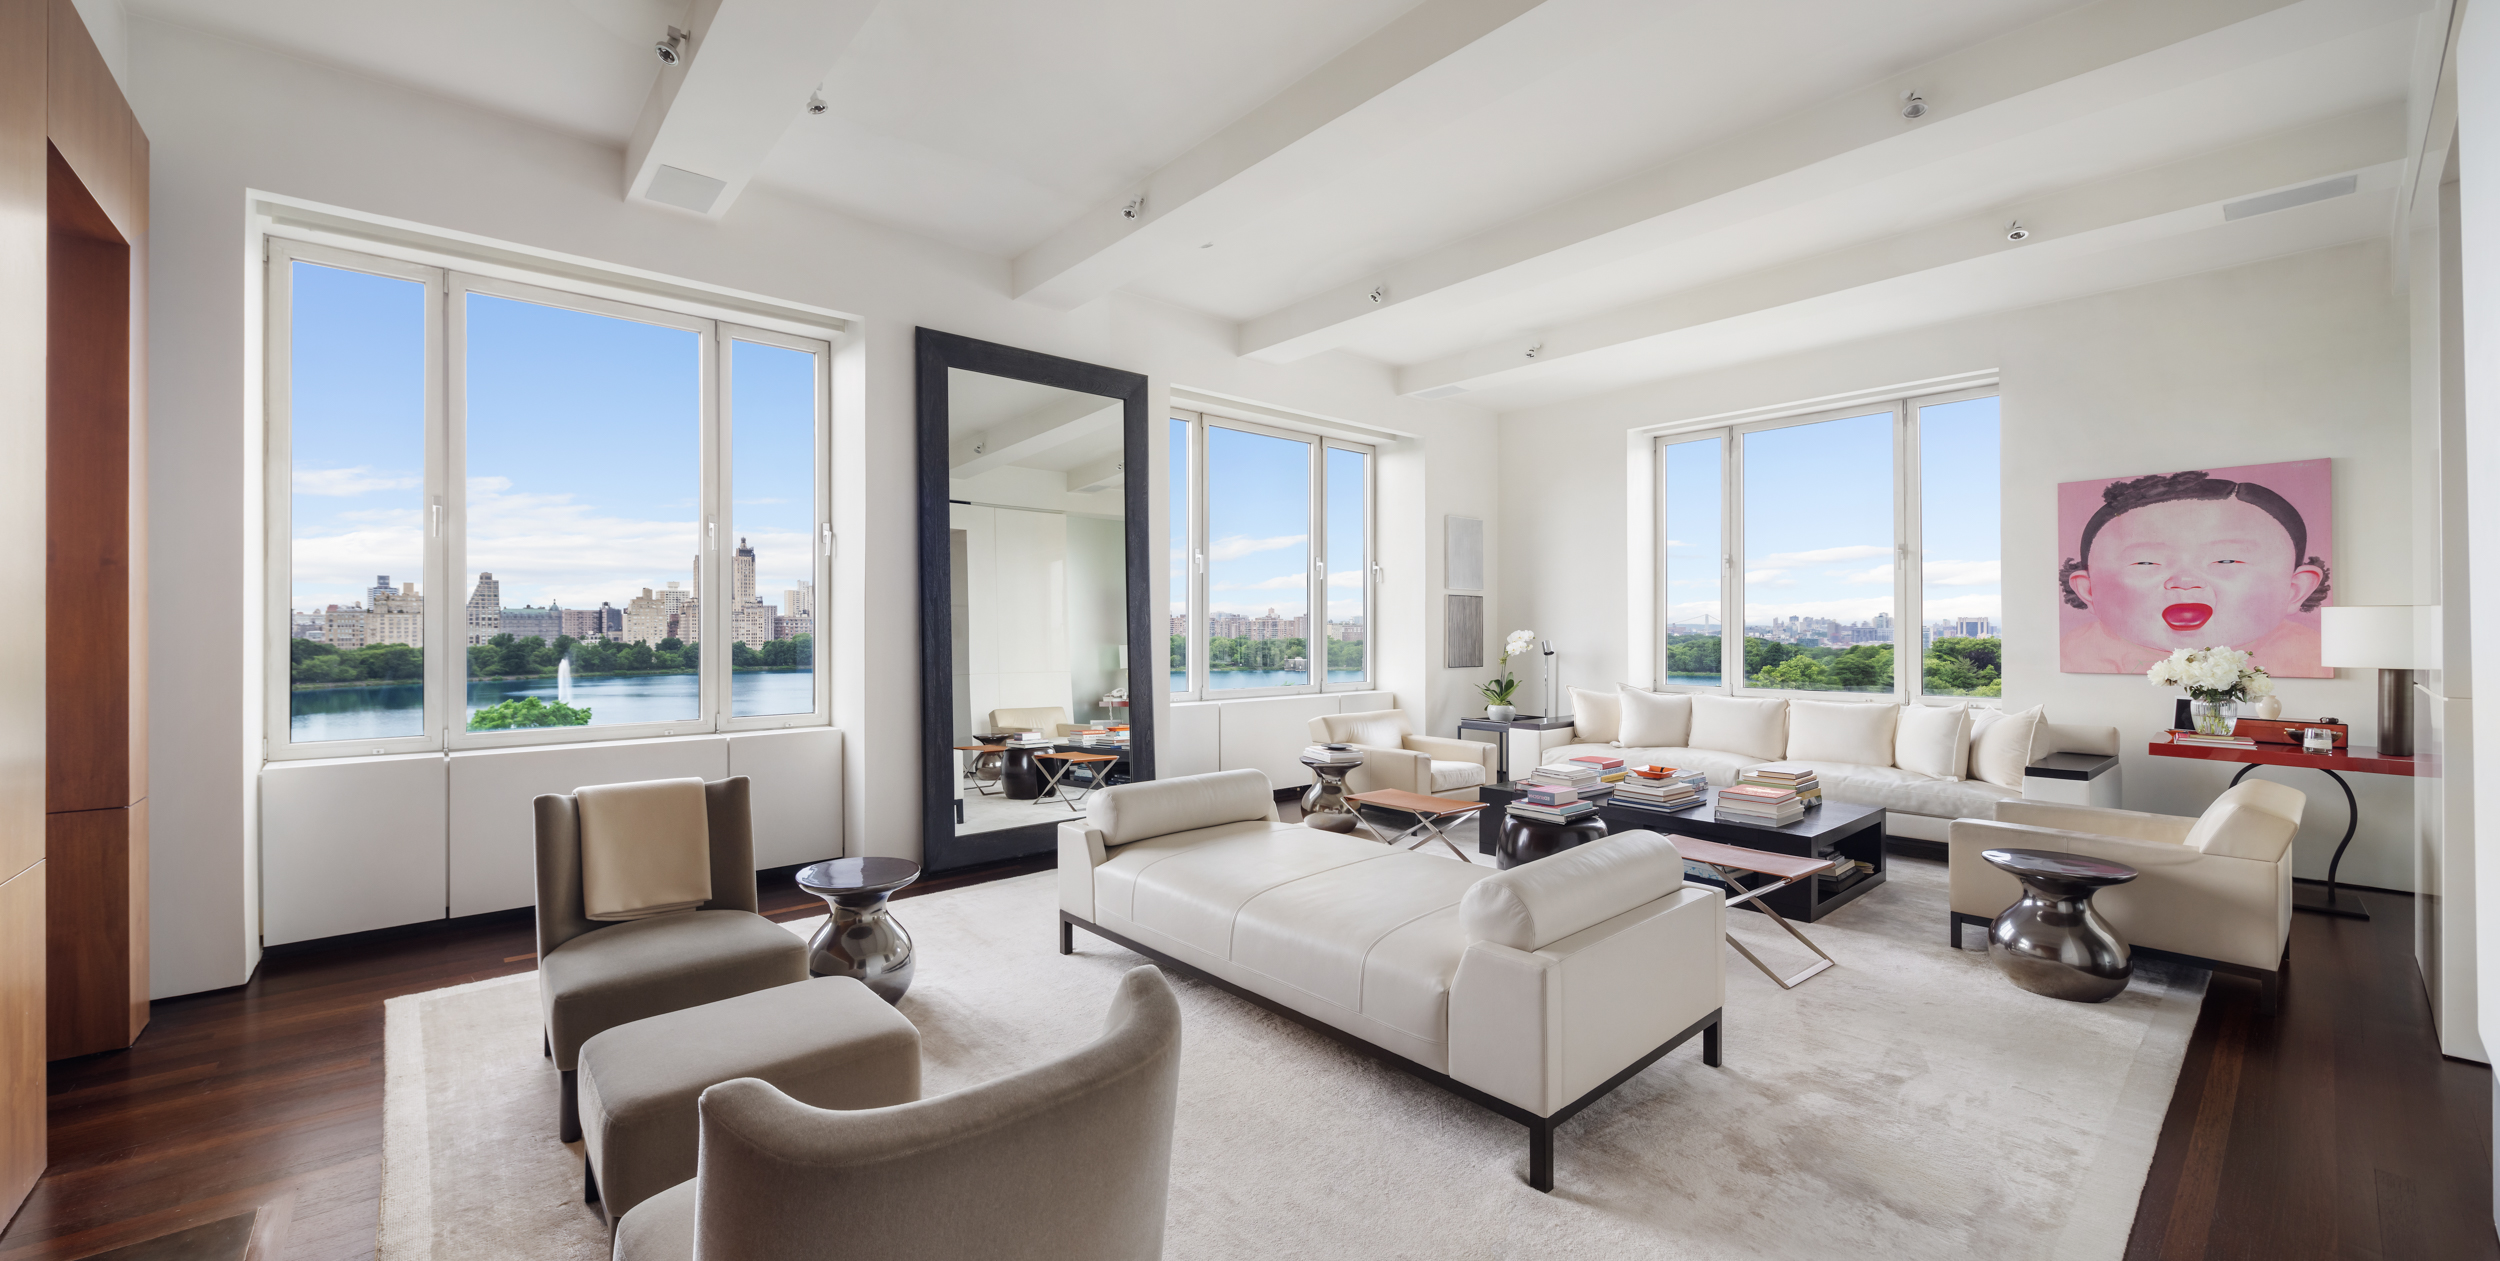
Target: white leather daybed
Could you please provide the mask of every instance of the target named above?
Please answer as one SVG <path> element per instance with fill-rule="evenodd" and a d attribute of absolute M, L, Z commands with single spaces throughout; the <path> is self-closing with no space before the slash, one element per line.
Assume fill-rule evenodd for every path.
<path fill-rule="evenodd" d="M 1719 1064 L 1725 906 L 1718 889 L 1684 883 L 1682 858 L 1662 835 L 1627 831 L 1507 872 L 1279 822 L 1267 777 L 1253 769 L 1106 788 L 1059 831 L 1060 951 L 1071 952 L 1075 927 L 1207 980 L 1529 1127 L 1529 1184 L 1551 1191 L 1553 1128 L 1698 1033 L 1706 1065 Z"/>

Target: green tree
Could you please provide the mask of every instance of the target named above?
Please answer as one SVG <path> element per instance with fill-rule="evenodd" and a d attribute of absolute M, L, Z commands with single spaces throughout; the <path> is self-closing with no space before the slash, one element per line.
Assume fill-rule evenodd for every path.
<path fill-rule="evenodd" d="M 1748 636 L 1744 642 L 1745 673 L 1747 678 L 1758 681 L 1769 670 L 1796 655 L 1798 651 L 1794 645 Z"/>
<path fill-rule="evenodd" d="M 1169 637 L 1170 648 L 1169 665 L 1173 669 L 1186 668 L 1186 635 L 1175 634 Z"/>
<path fill-rule="evenodd" d="M 1840 653 L 1830 662 L 1830 677 L 1837 686 L 1850 690 L 1891 690 L 1893 681 L 1893 654 L 1890 645 L 1860 644 Z"/>
<path fill-rule="evenodd" d="M 517 697 L 477 710 L 469 719 L 468 730 L 477 731 L 588 725 L 593 712 L 588 708 L 547 701 L 537 697 Z"/>
<path fill-rule="evenodd" d="M 290 640 L 290 665 L 299 665 L 314 657 L 339 655 L 335 646 L 322 642 L 297 638 Z"/>
<path fill-rule="evenodd" d="M 1799 690 L 1835 690 L 1838 685 L 1821 661 L 1813 655 L 1791 655 L 1755 677 L 1758 686 Z"/>
<path fill-rule="evenodd" d="M 1365 665 L 1364 641 L 1356 640 L 1327 640 L 1328 669 L 1359 669 Z"/>
<path fill-rule="evenodd" d="M 731 663 L 733 668 L 757 668 L 763 665 L 763 660 L 753 647 L 742 640 L 733 640 L 731 647 Z"/>
<path fill-rule="evenodd" d="M 1668 643 L 1668 667 L 1670 674 L 1692 674 L 1715 675 L 1721 673 L 1721 637 L 1714 635 L 1671 636 Z"/>

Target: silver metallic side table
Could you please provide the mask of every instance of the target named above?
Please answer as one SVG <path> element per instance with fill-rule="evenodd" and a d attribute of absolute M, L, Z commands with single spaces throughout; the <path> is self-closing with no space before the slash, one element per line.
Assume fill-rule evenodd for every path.
<path fill-rule="evenodd" d="M 915 882 L 921 873 L 917 863 L 897 857 L 842 858 L 808 865 L 796 875 L 798 887 L 827 901 L 831 913 L 809 941 L 808 965 L 811 977 L 850 976 L 890 1003 L 898 1003 L 910 985 L 916 963 L 914 944 L 906 931 L 887 911 L 890 895 Z"/>
<path fill-rule="evenodd" d="M 1988 952 L 1993 964 L 2018 987 L 2044 996 L 2077 1002 L 2106 1002 L 2126 990 L 2133 970 L 2130 948 L 2092 907 L 2091 898 L 2098 889 L 2134 880 L 2141 873 L 2124 864 L 2072 854 L 2028 849 L 1990 849 L 1982 851 L 1984 861 L 2016 877 L 2024 889 L 2022 898 L 1995 918 L 1990 927 Z"/>
<path fill-rule="evenodd" d="M 1351 833 L 1358 823 L 1353 806 L 1346 801 L 1345 777 L 1363 764 L 1363 754 L 1353 746 L 1332 746 L 1306 751 L 1299 760 L 1314 773 L 1315 781 L 1303 795 L 1301 806 L 1304 826 L 1339 833 Z"/>

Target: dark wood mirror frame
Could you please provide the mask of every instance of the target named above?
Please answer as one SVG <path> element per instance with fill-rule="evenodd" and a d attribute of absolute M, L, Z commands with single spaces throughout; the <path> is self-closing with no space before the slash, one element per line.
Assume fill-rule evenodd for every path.
<path fill-rule="evenodd" d="M 1152 468 L 1146 376 L 952 334 L 917 328 L 916 407 L 918 427 L 919 563 L 921 653 L 922 867 L 931 874 L 1050 851 L 1055 845 L 1055 824 L 1037 839 L 1031 827 L 956 837 L 952 797 L 953 638 L 949 556 L 950 461 L 948 368 L 961 369 L 1115 399 L 1123 404 L 1123 492 L 1126 635 L 1131 663 L 1131 779 L 1155 778 L 1153 688 L 1136 686 L 1139 673 L 1165 657 L 1154 629 L 1148 549 L 1148 493 L 1144 471 Z"/>

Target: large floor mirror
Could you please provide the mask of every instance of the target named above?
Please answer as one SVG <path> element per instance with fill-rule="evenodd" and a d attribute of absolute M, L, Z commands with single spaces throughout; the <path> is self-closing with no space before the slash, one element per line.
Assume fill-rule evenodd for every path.
<path fill-rule="evenodd" d="M 1148 441 L 1146 379 L 1141 375 L 922 328 L 918 332 L 917 389 L 922 629 L 923 867 L 934 874 L 1054 849 L 1057 824 L 1082 816 L 1086 798 L 1104 786 L 1153 776 L 1151 673 L 1131 687 L 1131 660 L 1151 671 L 1165 656 L 1153 627 L 1146 548 Z"/>

